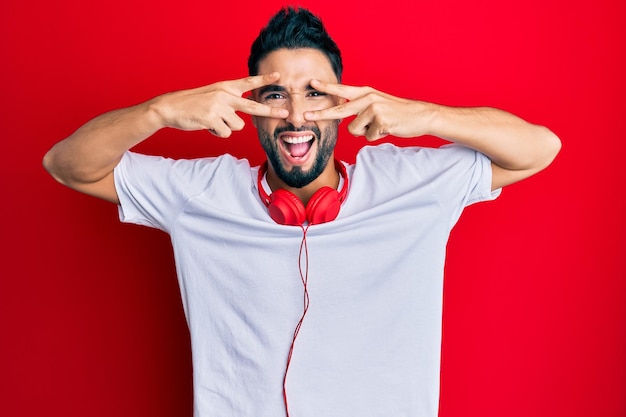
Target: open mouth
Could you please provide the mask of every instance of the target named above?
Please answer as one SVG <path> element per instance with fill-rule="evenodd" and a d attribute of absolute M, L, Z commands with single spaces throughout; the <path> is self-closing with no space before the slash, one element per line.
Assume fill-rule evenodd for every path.
<path fill-rule="evenodd" d="M 305 135 L 295 135 L 286 133 L 279 136 L 283 144 L 284 148 L 291 157 L 295 159 L 299 159 L 303 158 L 307 155 L 313 144 L 315 136 L 311 134 Z"/>

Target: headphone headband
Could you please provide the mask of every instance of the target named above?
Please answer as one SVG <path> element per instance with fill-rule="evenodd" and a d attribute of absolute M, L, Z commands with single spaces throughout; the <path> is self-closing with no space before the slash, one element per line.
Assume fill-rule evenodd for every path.
<path fill-rule="evenodd" d="M 335 167 L 345 181 L 340 191 L 328 186 L 323 186 L 312 195 L 306 207 L 302 203 L 296 195 L 285 189 L 278 189 L 269 196 L 263 187 L 262 180 L 268 169 L 268 162 L 266 161 L 261 165 L 258 172 L 257 185 L 260 198 L 269 210 L 270 217 L 279 224 L 288 225 L 302 225 L 306 220 L 311 224 L 318 224 L 328 222 L 334 220 L 337 216 L 340 210 L 341 205 L 346 197 L 348 189 L 348 180 L 347 171 L 345 165 L 336 159 L 334 161 Z"/>
<path fill-rule="evenodd" d="M 268 161 L 266 160 L 260 167 L 258 172 L 257 185 L 259 195 L 263 203 L 268 207 L 271 201 L 270 197 L 267 193 L 262 185 L 262 180 L 268 169 Z M 339 173 L 344 180 L 344 183 L 340 191 L 338 191 L 339 195 L 339 200 L 342 204 L 347 195 L 348 187 L 348 178 L 347 171 L 345 166 L 340 160 L 334 159 L 335 168 Z"/>

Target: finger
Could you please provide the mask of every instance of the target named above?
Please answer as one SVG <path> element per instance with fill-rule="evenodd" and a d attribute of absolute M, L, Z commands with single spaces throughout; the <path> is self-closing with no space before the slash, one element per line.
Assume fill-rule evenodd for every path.
<path fill-rule="evenodd" d="M 240 79 L 228 81 L 224 82 L 224 87 L 235 95 L 240 96 L 244 93 L 261 87 L 275 83 L 280 78 L 280 74 L 277 72 L 273 72 L 273 73 L 251 76 Z"/>
<path fill-rule="evenodd" d="M 285 118 L 289 115 L 289 111 L 287 109 L 279 107 L 274 107 L 263 104 L 250 99 L 239 97 L 234 97 L 233 100 L 232 106 L 236 111 L 240 111 L 247 114 L 257 116 L 273 118 Z"/>
<path fill-rule="evenodd" d="M 390 134 L 382 132 L 377 132 L 376 135 L 372 135 L 366 136 L 367 141 L 371 141 L 370 142 L 382 139 L 389 135 Z"/>
<path fill-rule="evenodd" d="M 375 141 L 389 135 L 389 127 L 371 107 L 369 107 L 360 114 L 349 124 L 347 128 L 350 133 L 355 136 L 364 136 L 369 141 Z"/>
<path fill-rule="evenodd" d="M 371 141 L 375 141 L 383 138 L 389 135 L 389 133 L 383 127 L 376 125 L 371 125 L 367 127 L 367 130 L 364 136 L 365 136 L 366 140 Z"/>
<path fill-rule="evenodd" d="M 317 110 L 318 111 L 305 112 L 304 117 L 308 120 L 312 121 L 319 120 L 336 120 L 345 118 L 353 115 L 357 115 L 364 110 L 375 99 L 376 91 L 369 87 L 357 87 L 317 80 L 311 80 L 311 87 L 321 92 L 336 96 L 349 101 L 327 109 Z"/>
<path fill-rule="evenodd" d="M 357 136 L 367 136 L 371 129 L 375 128 L 377 125 L 375 118 L 375 114 L 373 114 L 370 108 L 367 108 L 358 115 L 348 126 L 348 130 L 352 135 Z"/>
<path fill-rule="evenodd" d="M 352 116 L 357 115 L 367 107 L 366 103 L 358 101 L 351 101 L 330 108 L 313 111 L 308 111 L 304 113 L 305 119 L 309 121 L 328 120 L 337 120 Z"/>
<path fill-rule="evenodd" d="M 335 83 L 320 81 L 322 80 L 313 79 L 310 83 L 313 88 L 317 90 L 328 94 L 337 96 L 349 100 L 354 100 L 358 98 L 363 96 L 372 90 L 368 87 L 358 87 Z"/>
<path fill-rule="evenodd" d="M 228 128 L 232 131 L 240 131 L 244 128 L 245 124 L 244 120 L 241 118 L 235 113 L 229 113 L 231 114 L 227 114 L 223 117 L 223 121 Z"/>
<path fill-rule="evenodd" d="M 354 127 L 351 123 L 348 127 L 348 131 L 353 135 L 357 137 L 363 136 L 369 141 L 373 141 L 381 139 L 389 135 L 389 133 L 383 128 L 374 124 L 358 125 L 354 125 Z"/>
<path fill-rule="evenodd" d="M 212 126 L 207 129 L 212 135 L 222 138 L 229 138 L 232 132 L 230 128 L 222 121 L 218 121 L 220 122 L 215 122 Z"/>

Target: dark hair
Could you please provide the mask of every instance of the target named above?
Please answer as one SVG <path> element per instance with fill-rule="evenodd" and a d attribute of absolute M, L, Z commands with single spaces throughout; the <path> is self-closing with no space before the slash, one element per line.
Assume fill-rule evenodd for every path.
<path fill-rule="evenodd" d="M 259 62 L 272 52 L 284 48 L 289 49 L 312 48 L 324 53 L 329 60 L 332 68 L 339 82 L 341 79 L 343 65 L 339 48 L 327 32 L 320 18 L 316 16 L 308 10 L 303 8 L 284 7 L 270 19 L 267 25 L 263 28 L 251 47 L 251 51 L 248 61 L 249 75 L 258 75 Z"/>

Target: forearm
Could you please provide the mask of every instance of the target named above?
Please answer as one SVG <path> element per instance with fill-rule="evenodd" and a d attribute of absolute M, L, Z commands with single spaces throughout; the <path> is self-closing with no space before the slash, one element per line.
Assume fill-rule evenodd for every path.
<path fill-rule="evenodd" d="M 150 101 L 139 105 L 109 112 L 95 118 L 84 125 L 69 137 L 53 146 L 44 157 L 44 166 L 49 173 L 60 182 L 66 185 L 94 183 L 102 179 L 112 171 L 126 151 L 150 136 L 162 127 L 160 120 Z"/>
<path fill-rule="evenodd" d="M 164 126 L 186 131 L 199 130 L 207 130 L 217 136 L 225 138 L 230 136 L 232 132 L 241 130 L 245 125 L 244 121 L 236 112 L 242 112 L 254 116 L 278 118 L 285 118 L 288 113 L 286 109 L 267 106 L 242 97 L 243 93 L 274 83 L 279 77 L 279 73 L 274 73 L 215 83 L 207 86 L 164 94 L 139 105 L 106 113 L 88 122 L 73 134 L 52 147 L 44 157 L 43 162 L 45 168 L 56 180 L 74 189 L 115 203 L 119 202 L 112 172 L 126 151 L 149 137 Z"/>
<path fill-rule="evenodd" d="M 548 166 L 559 152 L 561 145 L 559 138 L 547 128 L 529 123 L 509 113 L 493 108 L 455 108 L 419 101 L 399 98 L 376 90 L 370 87 L 355 87 L 312 80 L 311 85 L 317 90 L 343 98 L 347 101 L 328 109 L 305 112 L 306 119 L 310 121 L 323 120 L 338 120 L 355 115 L 347 130 L 355 136 L 365 136 L 368 141 L 378 140 L 388 135 L 404 138 L 412 138 L 427 135 L 435 136 L 464 145 L 486 155 L 492 161 L 492 189 L 497 189 L 521 180 L 535 174 Z"/>
<path fill-rule="evenodd" d="M 561 146 L 559 138 L 547 128 L 529 123 L 518 117 L 504 111 L 493 108 L 482 107 L 478 108 L 459 108 L 433 105 L 432 110 L 433 114 L 430 134 L 474 149 L 488 156 L 493 163 L 504 169 L 514 171 L 538 171 L 548 166 L 557 154 Z"/>

